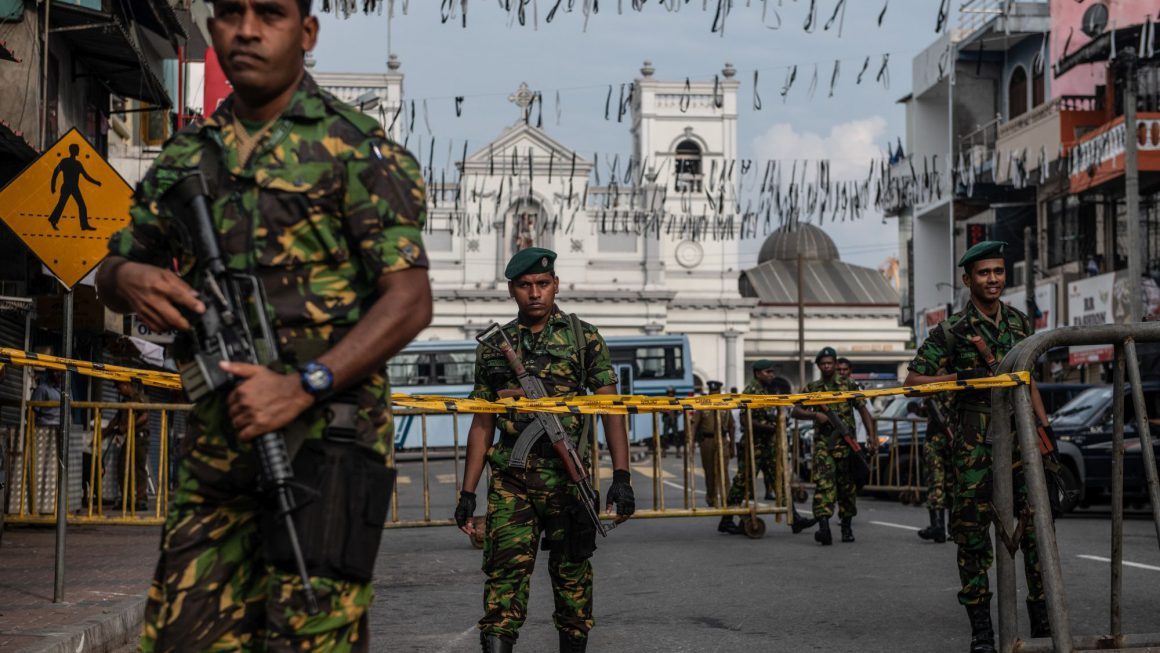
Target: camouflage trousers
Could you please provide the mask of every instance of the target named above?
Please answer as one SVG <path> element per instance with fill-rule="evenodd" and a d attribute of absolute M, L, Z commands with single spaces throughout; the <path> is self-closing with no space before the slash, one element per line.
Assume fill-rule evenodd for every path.
<path fill-rule="evenodd" d="M 526 469 L 497 468 L 493 465 L 489 491 L 483 569 L 487 577 L 484 594 L 484 615 L 478 625 L 482 632 L 515 640 L 527 616 L 530 582 L 542 536 L 553 543 L 563 540 L 565 534 L 559 522 L 567 507 L 578 499 L 564 469 L 554 467 L 530 467 Z M 594 623 L 592 615 L 592 569 L 590 560 L 571 562 L 555 549 L 549 553 L 548 567 L 554 594 L 554 621 L 556 628 L 574 638 L 586 638 Z"/>
<path fill-rule="evenodd" d="M 700 445 L 701 457 L 705 480 L 707 506 L 717 506 L 719 497 L 724 499 L 727 492 L 724 488 L 725 479 L 729 479 L 729 462 L 731 458 L 732 446 L 727 437 L 722 437 L 722 446 L 719 450 L 715 436 L 702 434 L 697 436 Z M 719 453 L 724 456 L 724 460 L 718 461 Z M 723 469 L 723 475 L 718 472 Z"/>
<path fill-rule="evenodd" d="M 758 443 L 759 445 L 755 451 L 758 463 L 758 468 L 763 477 L 765 489 L 767 493 L 776 492 L 775 458 L 773 436 L 769 435 L 761 436 L 759 433 Z"/>
<path fill-rule="evenodd" d="M 953 455 L 955 474 L 955 489 L 950 517 L 950 534 L 957 547 L 957 561 L 962 589 L 957 593 L 961 605 L 988 605 L 992 595 L 989 586 L 988 572 L 994 561 L 993 542 L 991 535 L 993 505 L 991 501 L 992 463 L 991 446 L 982 442 L 979 433 L 966 432 L 956 442 Z M 1026 482 L 1021 471 L 1014 471 L 1015 515 L 1023 515 L 1027 526 L 1019 538 L 1028 588 L 1027 602 L 1045 601 L 1044 589 Z"/>
<path fill-rule="evenodd" d="M 832 517 L 834 513 L 834 504 L 838 503 L 838 512 L 841 519 L 853 518 L 857 513 L 856 500 L 856 487 L 848 466 L 850 449 L 844 442 L 831 443 L 816 439 L 812 463 L 812 479 L 815 485 L 812 507 L 813 516 L 819 519 Z"/>
<path fill-rule="evenodd" d="M 748 434 L 743 434 L 740 440 L 738 448 L 738 466 L 732 481 L 727 498 L 727 506 L 740 505 L 748 495 L 747 491 L 754 474 L 749 462 Z M 759 472 L 764 474 L 766 486 L 772 489 L 774 476 L 774 456 L 771 439 L 759 437 L 754 440 L 754 457 L 757 463 Z"/>
<path fill-rule="evenodd" d="M 264 561 L 259 512 L 266 509 L 252 490 L 257 472 L 257 459 L 248 445 L 232 445 L 213 430 L 196 434 L 204 426 L 191 414 L 191 431 L 178 467 L 177 482 L 162 537 L 161 552 L 146 604 L 140 650 L 146 653 L 192 651 L 321 651 L 339 653 L 368 650 L 367 612 L 373 597 L 372 585 L 321 577 L 311 578 L 321 611 L 309 617 L 302 595 L 302 584 L 298 576 L 273 567 Z"/>
<path fill-rule="evenodd" d="M 923 448 L 923 460 L 928 487 L 927 494 L 927 507 L 933 510 L 944 509 L 950 506 L 949 495 L 953 493 L 954 481 L 954 476 L 951 464 L 951 443 L 946 431 L 929 433 Z"/>

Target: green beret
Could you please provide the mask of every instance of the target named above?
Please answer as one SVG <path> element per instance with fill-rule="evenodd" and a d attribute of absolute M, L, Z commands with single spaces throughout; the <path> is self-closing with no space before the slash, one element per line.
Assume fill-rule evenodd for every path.
<path fill-rule="evenodd" d="M 524 274 L 554 273 L 554 261 L 558 255 L 554 252 L 544 248 L 531 247 L 521 250 L 512 256 L 505 269 L 504 275 L 508 280 L 512 280 Z"/>
<path fill-rule="evenodd" d="M 827 346 L 822 348 L 815 356 L 815 363 L 826 357 L 837 358 L 837 353 L 835 349 L 831 347 Z"/>
<path fill-rule="evenodd" d="M 763 371 L 768 369 L 772 369 L 774 365 L 773 361 L 766 359 L 759 359 L 752 364 L 752 368 L 754 372 Z"/>
<path fill-rule="evenodd" d="M 1008 243 L 1001 241 L 983 241 L 973 246 L 965 252 L 958 262 L 958 266 L 965 268 L 975 261 L 998 258 L 1003 258 L 1003 251 Z"/>

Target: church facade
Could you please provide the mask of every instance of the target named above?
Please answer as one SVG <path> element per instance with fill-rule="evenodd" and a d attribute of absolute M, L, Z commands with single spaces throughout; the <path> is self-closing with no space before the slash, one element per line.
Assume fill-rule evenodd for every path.
<path fill-rule="evenodd" d="M 525 119 L 536 95 L 524 85 L 509 98 L 517 106 L 517 120 L 485 146 L 467 154 L 459 163 L 459 179 L 444 185 L 430 184 L 428 246 L 435 303 L 434 321 L 419 339 L 468 340 L 493 321 L 506 322 L 515 315 L 502 272 L 509 257 L 521 248 L 536 246 L 556 250 L 560 308 L 599 326 L 604 335 L 683 334 L 689 338 L 694 376 L 722 381 L 726 388 L 743 386 L 749 375 L 747 364 L 759 358 L 774 358 L 785 377 L 797 383 L 797 300 L 745 281 L 750 275 L 740 267 L 740 240 L 723 226 L 715 207 L 735 202 L 730 185 L 713 183 L 724 168 L 738 161 L 738 86 L 734 69 L 727 63 L 717 82 L 663 81 L 647 61 L 635 81 L 630 110 L 632 156 L 609 181 L 608 162 L 599 162 L 602 174 L 593 174 L 596 163 Z M 890 374 L 910 358 L 907 329 L 898 327 L 898 299 L 876 270 L 877 282 L 862 273 L 857 283 L 875 285 L 868 293 L 806 293 L 807 359 L 821 346 L 832 345 L 855 362 Z M 398 61 L 393 58 L 385 75 L 313 73 L 318 83 L 348 102 L 392 115 L 405 100 Z M 853 266 L 827 264 L 829 272 L 840 276 Z M 784 243 L 798 237 L 797 231 L 772 235 Z M 838 256 L 831 240 L 825 254 L 831 262 Z"/>

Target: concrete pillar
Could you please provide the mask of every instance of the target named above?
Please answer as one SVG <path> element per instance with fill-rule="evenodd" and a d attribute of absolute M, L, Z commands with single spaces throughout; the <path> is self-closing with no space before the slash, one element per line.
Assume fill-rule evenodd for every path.
<path fill-rule="evenodd" d="M 731 328 L 722 333 L 725 339 L 725 373 L 723 381 L 726 390 L 731 387 L 741 387 L 742 384 L 738 382 L 737 367 L 737 353 L 738 337 L 741 333 Z"/>

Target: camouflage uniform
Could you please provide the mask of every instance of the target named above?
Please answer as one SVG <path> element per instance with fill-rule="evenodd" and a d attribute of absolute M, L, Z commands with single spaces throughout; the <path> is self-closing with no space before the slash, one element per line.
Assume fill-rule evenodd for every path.
<path fill-rule="evenodd" d="M 987 573 L 993 561 L 993 547 L 990 535 L 992 479 L 991 443 L 985 441 L 990 416 L 990 391 L 960 391 L 953 393 L 951 419 L 956 426 L 951 459 L 955 477 L 950 526 L 951 535 L 958 546 L 958 564 L 962 588 L 958 595 L 960 603 L 967 606 L 989 604 L 991 596 Z M 983 338 L 998 362 L 1031 332 L 1031 323 L 1025 314 L 1003 303 L 997 326 L 981 314 L 971 302 L 967 307 L 953 315 L 931 332 L 919 349 L 908 369 L 918 374 L 931 376 L 966 371 L 985 366 L 981 356 L 969 338 L 976 334 Z M 1020 540 L 1028 583 L 1027 602 L 1041 602 L 1045 599 L 1034 532 L 1027 527 Z M 1015 471 L 1014 476 L 1016 512 L 1031 516 L 1025 480 L 1021 472 Z M 1013 460 L 1020 460 L 1017 451 Z"/>
<path fill-rule="evenodd" d="M 192 283 L 190 249 L 161 197 L 171 185 L 202 165 L 202 157 L 214 157 L 220 164 L 211 211 L 229 269 L 253 272 L 263 283 L 282 359 L 270 365 L 286 372 L 324 352 L 361 318 L 378 294 L 375 281 L 384 273 L 428 265 L 420 235 L 425 216 L 424 186 L 417 164 L 407 151 L 387 140 L 378 123 L 340 103 L 307 76 L 248 162 L 239 162 L 231 95 L 212 116 L 181 131 L 166 146 L 135 191 L 131 225 L 111 238 L 111 254 L 175 270 Z M 259 520 L 266 499 L 257 491 L 258 467 L 252 444 L 238 440 L 230 424 L 224 396 L 214 396 L 195 405 L 183 443 L 174 494 L 164 530 L 161 555 L 149 594 L 141 647 L 142 651 L 307 650 L 344 651 L 367 650 L 366 613 L 372 599 L 372 585 L 334 578 L 311 577 L 321 610 L 316 616 L 307 616 L 298 576 L 264 563 Z M 391 442 L 388 380 L 376 373 L 353 390 L 358 399 L 357 443 L 383 455 Z M 327 422 L 322 407 L 313 407 L 290 426 L 307 438 L 321 438 Z"/>
<path fill-rule="evenodd" d="M 833 425 L 827 423 L 816 427 L 813 440 L 812 479 L 815 485 L 812 507 L 813 516 L 818 519 L 827 519 L 833 515 L 833 505 L 837 502 L 840 519 L 845 520 L 856 516 L 856 487 L 848 468 L 848 460 L 851 453 L 850 446 L 834 432 Z M 856 383 L 835 373 L 830 380 L 820 379 L 809 383 L 802 392 L 824 392 L 855 391 L 860 389 Z M 856 427 L 854 411 L 864 405 L 860 399 L 828 405 L 853 433 Z"/>
<path fill-rule="evenodd" d="M 486 453 L 491 469 L 483 566 L 486 577 L 484 596 L 484 617 L 478 622 L 482 633 L 515 640 L 526 618 L 530 581 L 542 534 L 546 544 L 563 541 L 563 529 L 557 525 L 565 510 L 579 499 L 559 459 L 545 443 L 549 441 L 544 435 L 532 449 L 525 469 L 508 468 L 513 443 L 526 426 L 535 418 L 530 414 L 496 416 L 500 439 Z M 502 327 L 529 373 L 539 376 L 550 396 L 566 397 L 617 383 L 605 342 L 595 327 L 581 321 L 585 366 L 581 373 L 579 347 L 570 317 L 555 307 L 544 329 L 538 335 L 514 320 Z M 557 629 L 575 639 L 585 639 L 592 626 L 592 571 L 590 561 L 569 562 L 557 547 L 551 549 L 548 562 L 555 600 L 554 621 Z M 519 382 L 503 355 L 481 345 L 477 350 L 474 388 L 470 397 L 494 401 L 501 390 L 520 389 Z M 561 423 L 576 444 L 580 442 L 584 421 L 577 415 L 560 415 Z"/>
<path fill-rule="evenodd" d="M 746 416 L 742 412 L 742 436 L 739 444 L 738 467 L 728 494 L 727 501 L 729 506 L 740 505 L 747 495 L 747 491 L 754 473 L 749 463 L 748 444 L 749 433 Z M 768 436 L 756 428 L 758 424 L 776 427 L 778 409 L 774 408 L 752 409 L 751 420 L 757 433 L 753 440 L 754 458 L 763 469 L 767 458 L 769 464 L 768 477 L 773 479 L 773 436 Z M 766 388 L 758 380 L 752 380 L 743 390 L 742 394 L 777 394 L 773 391 Z M 752 493 L 756 496 L 756 490 Z"/>
<path fill-rule="evenodd" d="M 732 457 L 732 444 L 736 426 L 731 410 L 719 410 L 717 411 L 695 411 L 691 413 L 691 428 L 700 447 L 705 480 L 707 505 L 716 507 L 724 479 L 728 478 L 729 461 Z M 722 447 L 718 449 L 717 431 L 719 421 Z M 724 475 L 718 476 L 719 464 Z M 719 462 L 718 457 L 723 455 L 724 459 Z"/>
<path fill-rule="evenodd" d="M 923 462 L 928 484 L 927 507 L 932 510 L 947 509 L 950 505 L 949 496 L 953 495 L 954 474 L 951 465 L 951 454 L 952 440 L 946 431 L 934 429 L 929 423 L 923 450 Z M 949 420 L 952 412 L 953 393 L 941 393 L 931 398 L 938 406 L 944 417 Z"/>

